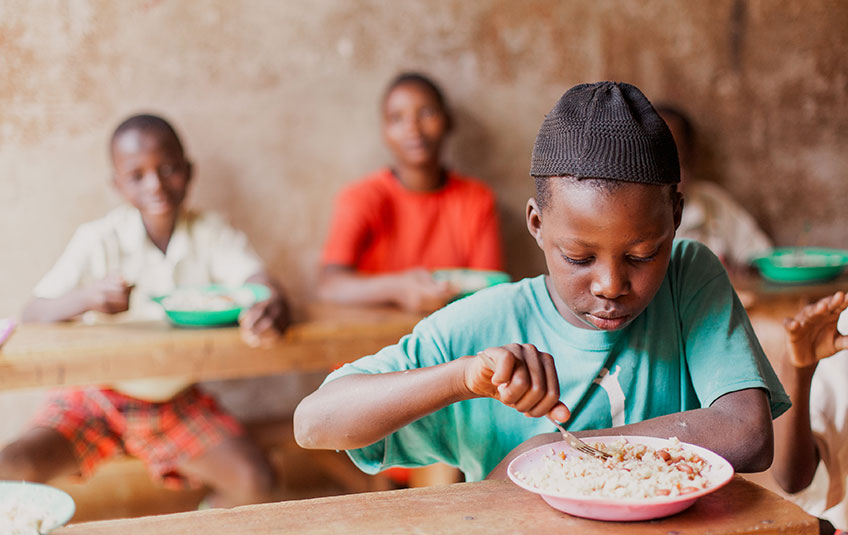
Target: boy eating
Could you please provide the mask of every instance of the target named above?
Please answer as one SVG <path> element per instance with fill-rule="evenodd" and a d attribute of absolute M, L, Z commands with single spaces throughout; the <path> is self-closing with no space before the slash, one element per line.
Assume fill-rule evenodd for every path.
<path fill-rule="evenodd" d="M 747 317 L 718 259 L 698 242 L 673 241 L 683 203 L 676 187 L 680 174 L 674 140 L 665 124 L 638 88 L 624 83 L 603 82 L 576 86 L 565 93 L 543 122 L 534 147 L 530 171 L 536 181 L 536 195 L 527 202 L 527 228 L 544 253 L 549 274 L 485 290 L 432 314 L 398 343 L 337 370 L 295 410 L 295 438 L 303 447 L 345 449 L 361 469 L 371 473 L 392 465 L 418 466 L 440 461 L 460 467 L 469 480 L 504 476 L 506 463 L 517 454 L 539 444 L 562 440 L 547 417 L 563 422 L 579 436 L 621 434 L 671 437 L 709 448 L 728 459 L 739 472 L 767 469 L 773 456 L 772 419 L 788 408 L 789 401 L 755 338 Z"/>
<path fill-rule="evenodd" d="M 24 321 L 54 322 L 68 320 L 86 314 L 124 314 L 131 319 L 162 318 L 162 311 L 148 296 L 164 294 L 184 285 L 260 283 L 271 289 L 271 298 L 250 308 L 240 320 L 242 338 L 251 346 L 266 344 L 288 325 L 288 310 L 281 290 L 266 272 L 244 235 L 213 215 L 185 210 L 183 206 L 193 171 L 174 128 L 160 116 L 136 115 L 120 124 L 111 138 L 110 151 L 114 170 L 113 185 L 126 203 L 101 219 L 81 226 L 56 264 L 34 289 L 34 298 L 23 311 Z M 210 506 L 229 506 L 268 500 L 273 482 L 272 469 L 257 446 L 248 439 L 239 423 L 217 406 L 213 398 L 183 378 L 134 380 L 101 387 L 74 388 L 56 391 L 36 418 L 30 430 L 0 452 L 0 479 L 48 480 L 64 474 L 89 475 L 100 462 L 121 451 L 142 458 L 154 477 L 171 486 L 206 484 L 214 491 L 205 499 Z"/>

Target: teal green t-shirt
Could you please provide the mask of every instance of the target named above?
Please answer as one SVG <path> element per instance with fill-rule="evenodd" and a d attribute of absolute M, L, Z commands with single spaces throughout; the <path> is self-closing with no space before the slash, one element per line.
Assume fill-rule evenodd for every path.
<path fill-rule="evenodd" d="M 768 392 L 773 418 L 789 408 L 790 402 L 755 337 L 746 313 L 738 299 L 720 262 L 705 246 L 695 241 L 675 241 L 667 274 L 656 296 L 642 314 L 620 331 L 585 330 L 571 325 L 556 311 L 542 276 L 487 289 L 447 306 L 418 323 L 411 334 L 373 355 L 364 357 L 331 373 L 325 382 L 356 373 L 381 373 L 434 366 L 487 348 L 514 343 L 529 343 L 554 357 L 561 390 L 561 399 L 573 413 L 566 426 L 572 431 L 611 428 L 681 411 L 707 407 L 723 394 L 749 388 L 761 388 Z M 422 466 L 441 461 L 460 468 L 470 482 L 484 478 L 511 450 L 530 437 L 556 430 L 546 418 L 529 418 L 489 397 L 457 402 L 420 419 L 367 447 L 347 451 L 354 462 L 365 472 L 375 473 L 392 466 Z"/>

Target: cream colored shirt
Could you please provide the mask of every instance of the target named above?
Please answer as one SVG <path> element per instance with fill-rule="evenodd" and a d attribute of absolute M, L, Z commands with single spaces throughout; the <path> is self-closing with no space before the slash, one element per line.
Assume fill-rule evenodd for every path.
<path fill-rule="evenodd" d="M 108 321 L 132 321 L 164 318 L 164 311 L 149 297 L 163 295 L 178 287 L 211 284 L 237 285 L 263 270 L 261 261 L 242 232 L 235 230 L 216 214 L 191 212 L 180 215 L 165 254 L 161 252 L 148 237 L 139 212 L 131 205 L 122 205 L 98 220 L 81 225 L 56 263 L 34 288 L 33 293 L 36 298 L 58 298 L 75 289 L 86 286 L 111 274 L 119 274 L 126 282 L 136 285 L 130 296 L 129 311 L 110 316 Z M 117 383 L 109 386 L 128 395 L 151 401 L 166 401 L 191 384 L 187 378 L 152 378 Z M 104 315 L 88 312 L 83 319 L 88 322 L 99 321 Z"/>
<path fill-rule="evenodd" d="M 811 426 L 821 459 L 812 483 L 805 490 L 787 497 L 811 514 L 826 519 L 838 529 L 848 531 L 848 464 L 848 351 L 842 351 L 819 362 L 812 381 L 810 399 Z M 842 312 L 838 327 L 841 334 L 848 334 L 848 313 Z"/>
<path fill-rule="evenodd" d="M 772 242 L 759 227 L 753 217 L 748 213 L 724 190 L 714 183 L 703 181 L 687 181 L 685 186 L 683 214 L 680 226 L 676 234 L 676 238 L 690 238 L 706 244 L 719 258 L 732 264 L 744 265 L 757 255 L 767 252 L 772 246 Z"/>

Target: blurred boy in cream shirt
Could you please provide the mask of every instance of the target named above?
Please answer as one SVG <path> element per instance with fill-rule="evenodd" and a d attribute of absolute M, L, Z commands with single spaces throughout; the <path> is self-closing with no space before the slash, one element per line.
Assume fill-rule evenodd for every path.
<path fill-rule="evenodd" d="M 270 343 L 288 324 L 288 308 L 280 288 L 265 272 L 261 262 L 244 235 L 214 215 L 187 211 L 183 207 L 193 171 L 177 134 L 168 122 L 154 115 L 136 115 L 123 122 L 114 132 L 110 147 L 114 170 L 113 184 L 126 203 L 100 219 L 80 226 L 58 261 L 34 289 L 34 298 L 23 311 L 24 321 L 52 322 L 107 314 L 119 321 L 161 318 L 163 313 L 149 296 L 162 295 L 184 285 L 261 283 L 271 289 L 271 298 L 253 306 L 240 319 L 241 334 L 247 345 L 256 346 Z M 230 506 L 269 500 L 273 481 L 272 469 L 260 450 L 246 435 L 237 421 L 217 406 L 213 398 L 186 380 L 153 378 L 102 386 L 57 390 L 34 420 L 30 430 L 0 452 L 0 479 L 19 479 L 43 482 L 64 474 L 89 475 L 100 462 L 120 452 L 142 458 L 153 477 L 170 486 L 209 486 L 213 492 L 205 499 L 210 506 Z"/>

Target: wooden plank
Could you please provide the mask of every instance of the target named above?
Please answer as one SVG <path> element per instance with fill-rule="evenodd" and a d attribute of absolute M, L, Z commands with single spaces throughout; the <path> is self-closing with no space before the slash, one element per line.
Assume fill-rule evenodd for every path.
<path fill-rule="evenodd" d="M 310 309 L 309 319 L 293 324 L 281 340 L 270 348 L 256 349 L 247 347 L 242 341 L 236 328 L 195 329 L 177 328 L 163 322 L 112 323 L 93 325 L 72 324 L 21 324 L 0 351 L 0 389 L 110 383 L 114 381 L 156 377 L 186 377 L 193 381 L 262 375 L 295 371 L 325 371 L 335 364 L 375 352 L 410 332 L 421 316 L 388 309 L 367 309 L 344 307 L 315 306 Z"/>
<path fill-rule="evenodd" d="M 92 535 L 118 533 L 129 535 L 155 533 L 159 535 L 196 533 L 201 534 L 224 534 L 295 533 L 303 535 L 336 535 L 342 533 L 395 534 L 447 534 L 488 535 L 507 533 L 559 534 L 568 533 L 685 535 L 702 534 L 753 534 L 814 535 L 818 533 L 818 522 L 799 508 L 767 490 L 737 476 L 730 484 L 715 493 L 700 499 L 694 506 L 674 516 L 654 521 L 621 523 L 594 521 L 570 516 L 552 509 L 537 496 L 521 489 L 507 481 L 494 481 L 351 495 L 241 507 L 229 510 L 215 510 L 73 525 L 56 531 L 56 535 Z"/>
<path fill-rule="evenodd" d="M 243 344 L 236 328 L 204 329 L 177 328 L 163 322 L 109 323 L 90 326 L 78 324 L 21 324 L 0 350 L 0 389 L 93 384 L 152 377 L 185 377 L 193 381 L 253 376 L 290 372 L 324 371 L 336 364 L 373 353 L 411 331 L 421 316 L 383 307 L 349 307 L 317 304 L 309 306 L 304 315 L 306 319 L 295 323 L 280 342 L 268 349 L 252 349 Z M 732 282 L 742 292 L 747 292 L 748 311 L 771 357 L 781 346 L 782 340 L 777 328 L 784 316 L 793 314 L 802 304 L 841 289 L 848 288 L 848 273 L 834 281 L 811 285 L 778 285 L 755 276 L 737 277 Z"/>

